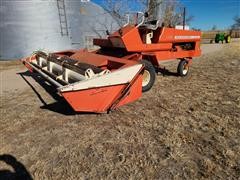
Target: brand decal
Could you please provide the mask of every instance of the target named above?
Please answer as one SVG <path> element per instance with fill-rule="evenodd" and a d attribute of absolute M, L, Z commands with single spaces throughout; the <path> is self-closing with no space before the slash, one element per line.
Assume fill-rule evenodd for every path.
<path fill-rule="evenodd" d="M 200 36 L 176 36 L 173 38 L 178 39 L 200 39 Z"/>

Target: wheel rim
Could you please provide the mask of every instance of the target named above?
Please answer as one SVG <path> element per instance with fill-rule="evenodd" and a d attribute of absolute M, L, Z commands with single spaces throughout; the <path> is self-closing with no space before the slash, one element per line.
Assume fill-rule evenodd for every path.
<path fill-rule="evenodd" d="M 148 85 L 148 84 L 150 81 L 151 75 L 150 77 L 150 72 L 146 70 L 144 70 L 143 77 L 142 85 L 143 87 L 147 85 Z"/>
<path fill-rule="evenodd" d="M 183 67 L 183 75 L 186 75 L 188 72 L 189 68 L 187 64 L 186 63 Z"/>
<path fill-rule="evenodd" d="M 228 36 L 227 40 L 229 43 L 231 39 L 230 36 Z"/>

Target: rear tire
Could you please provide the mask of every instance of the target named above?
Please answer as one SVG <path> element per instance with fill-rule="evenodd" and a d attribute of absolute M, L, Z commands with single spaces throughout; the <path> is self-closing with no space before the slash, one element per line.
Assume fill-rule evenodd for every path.
<path fill-rule="evenodd" d="M 231 41 L 231 36 L 229 35 L 228 34 L 225 38 L 225 42 L 228 43 L 232 42 Z"/>
<path fill-rule="evenodd" d="M 179 63 L 177 70 L 179 75 L 183 77 L 183 76 L 187 76 L 188 72 L 189 72 L 189 68 L 188 63 L 186 60 L 181 60 Z"/>
<path fill-rule="evenodd" d="M 154 84 L 156 76 L 156 72 L 154 67 L 150 61 L 144 60 L 139 61 L 145 66 L 143 74 L 142 90 L 142 92 L 146 92 L 150 90 Z"/>

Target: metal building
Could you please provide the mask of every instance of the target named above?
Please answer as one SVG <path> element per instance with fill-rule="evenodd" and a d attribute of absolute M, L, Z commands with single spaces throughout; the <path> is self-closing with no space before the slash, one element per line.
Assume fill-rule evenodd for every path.
<path fill-rule="evenodd" d="M 21 58 L 27 56 L 36 50 L 44 50 L 55 51 L 67 49 L 73 49 L 86 47 L 91 48 L 92 44 L 92 40 L 94 37 L 105 36 L 105 31 L 116 29 L 117 25 L 112 17 L 99 6 L 91 2 L 83 2 L 80 0 L 0 0 L 0 59 L 12 59 Z"/>

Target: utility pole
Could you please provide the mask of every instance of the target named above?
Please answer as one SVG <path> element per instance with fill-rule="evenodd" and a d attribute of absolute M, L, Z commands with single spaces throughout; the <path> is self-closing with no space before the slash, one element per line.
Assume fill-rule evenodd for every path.
<path fill-rule="evenodd" d="M 183 30 L 185 30 L 186 18 L 186 8 L 184 6 L 183 13 Z"/>

